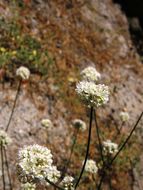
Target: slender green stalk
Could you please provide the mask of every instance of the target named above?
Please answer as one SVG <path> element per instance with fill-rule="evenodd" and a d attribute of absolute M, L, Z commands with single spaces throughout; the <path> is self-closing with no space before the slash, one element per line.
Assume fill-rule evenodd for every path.
<path fill-rule="evenodd" d="M 110 169 L 111 166 L 117 157 L 128 142 L 130 139 L 133 133 L 137 127 L 143 115 L 143 112 L 142 112 L 139 117 L 130 133 L 120 148 L 116 154 L 111 161 L 110 161 L 108 165 L 104 165 L 103 168 L 103 174 L 100 179 L 99 186 L 98 184 L 97 190 L 100 190 L 104 179 L 105 177 L 105 173 L 106 175 L 105 171 L 106 169 Z"/>
<path fill-rule="evenodd" d="M 16 105 L 16 104 L 20 90 L 22 80 L 20 80 L 18 86 L 17 91 L 14 102 L 13 106 L 9 119 L 8 123 L 5 130 L 7 133 L 8 130 L 13 116 Z"/>
<path fill-rule="evenodd" d="M 4 161 L 3 148 L 2 143 L 1 146 L 1 160 L 2 174 L 3 188 L 3 190 L 6 190 L 5 178 L 4 165 Z"/>
<path fill-rule="evenodd" d="M 99 127 L 97 121 L 96 111 L 94 109 L 94 114 L 95 122 L 96 130 L 98 141 L 100 151 L 100 155 L 103 163 L 104 165 L 104 158 L 103 153 L 102 144 L 100 136 L 100 132 Z"/>
<path fill-rule="evenodd" d="M 92 123 L 93 112 L 93 108 L 92 106 L 90 112 L 90 116 L 89 131 L 87 144 L 87 148 L 85 158 L 81 171 L 78 179 L 75 185 L 75 189 L 76 189 L 80 181 L 84 171 L 85 167 L 88 157 L 90 145 L 91 137 Z"/>
<path fill-rule="evenodd" d="M 8 177 L 10 190 L 13 190 L 11 179 L 9 167 L 7 156 L 6 149 L 4 147 L 4 154 L 6 165 Z"/>

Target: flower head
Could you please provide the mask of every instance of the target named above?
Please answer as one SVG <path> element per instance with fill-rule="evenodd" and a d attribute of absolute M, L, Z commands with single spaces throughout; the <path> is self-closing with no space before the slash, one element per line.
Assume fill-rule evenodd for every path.
<path fill-rule="evenodd" d="M 65 190 L 73 190 L 74 188 L 74 183 L 73 185 L 74 178 L 71 176 L 65 176 L 62 182 L 61 183 Z"/>
<path fill-rule="evenodd" d="M 19 67 L 16 71 L 16 75 L 22 79 L 23 80 L 28 80 L 30 76 L 30 72 L 29 69 L 23 66 Z"/>
<path fill-rule="evenodd" d="M 102 105 L 107 103 L 109 99 L 109 91 L 108 86 L 103 85 L 105 84 L 99 84 L 97 86 L 94 82 L 82 81 L 77 84 L 76 89 L 77 93 L 82 101 L 88 106 L 98 107 Z"/>
<path fill-rule="evenodd" d="M 127 112 L 120 112 L 120 117 L 123 123 L 124 122 L 125 122 L 129 120 L 130 118 L 129 113 Z"/>
<path fill-rule="evenodd" d="M 4 130 L 0 130 L 0 146 L 1 144 L 4 148 L 5 147 L 10 144 L 11 144 L 12 140 Z"/>
<path fill-rule="evenodd" d="M 72 121 L 72 125 L 76 128 L 82 131 L 85 131 L 87 127 L 85 122 L 79 119 L 76 119 Z"/>
<path fill-rule="evenodd" d="M 48 128 L 52 128 L 53 126 L 52 122 L 50 121 L 52 120 L 46 119 L 42 119 L 41 123 L 43 127 Z"/>
<path fill-rule="evenodd" d="M 19 179 L 22 182 L 20 183 L 25 183 L 29 182 L 29 183 L 33 182 L 33 184 L 36 178 L 45 180 L 44 179 L 46 178 L 52 181 L 53 180 L 54 182 L 56 174 L 57 171 L 58 175 L 57 178 L 59 175 L 59 171 L 58 173 L 56 167 L 52 165 L 53 163 L 52 155 L 50 150 L 48 148 L 40 146 L 41 145 L 29 145 L 31 146 L 26 146 L 22 149 L 19 152 L 19 162 L 17 165 L 17 171 Z"/>
<path fill-rule="evenodd" d="M 105 154 L 113 154 L 117 152 L 118 152 L 118 145 L 115 143 L 111 142 L 111 140 L 107 140 L 103 142 L 103 150 Z"/>
<path fill-rule="evenodd" d="M 21 185 L 22 190 L 36 190 L 36 185 L 31 183 L 26 183 Z"/>
<path fill-rule="evenodd" d="M 88 67 L 83 70 L 82 69 L 81 75 L 83 80 L 91 81 L 96 82 L 101 78 L 101 76 L 99 72 L 93 67 L 90 66 Z"/>
<path fill-rule="evenodd" d="M 96 162 L 94 160 L 88 159 L 85 166 L 85 171 L 87 172 L 96 174 L 98 170 L 97 165 L 96 167 Z"/>

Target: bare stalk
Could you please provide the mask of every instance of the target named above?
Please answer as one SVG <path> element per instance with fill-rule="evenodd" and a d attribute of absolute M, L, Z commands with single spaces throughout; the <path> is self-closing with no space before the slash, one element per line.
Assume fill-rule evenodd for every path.
<path fill-rule="evenodd" d="M 100 136 L 100 132 L 99 127 L 97 121 L 96 111 L 94 109 L 94 114 L 95 122 L 96 130 L 98 141 L 100 151 L 100 155 L 103 163 L 104 165 L 104 158 L 103 153 L 102 144 Z"/>
<path fill-rule="evenodd" d="M 5 178 L 4 167 L 4 161 L 3 148 L 2 143 L 1 146 L 1 160 L 2 174 L 3 188 L 3 190 L 6 190 Z"/>
<path fill-rule="evenodd" d="M 111 166 L 120 153 L 123 149 L 130 139 L 133 133 L 136 129 L 143 115 L 143 112 L 142 112 L 139 117 L 130 133 L 122 145 L 119 149 L 118 151 L 113 158 L 109 163 L 108 165 L 104 165 L 102 171 L 103 169 L 103 174 L 100 179 L 99 186 L 98 184 L 97 190 L 100 190 L 104 179 L 106 174 L 105 171 L 106 169 L 110 169 Z"/>
<path fill-rule="evenodd" d="M 79 127 L 78 129 L 76 129 L 73 136 L 74 136 L 74 138 L 71 148 L 71 150 L 69 158 L 63 169 L 63 172 L 60 179 L 57 184 L 58 184 L 62 181 L 65 176 L 65 174 L 66 174 L 68 169 L 71 162 L 72 155 L 74 150 L 75 144 L 76 146 L 77 136 L 79 131 Z"/>
<path fill-rule="evenodd" d="M 8 123 L 5 130 L 7 133 L 8 130 L 13 116 L 16 105 L 16 104 L 20 90 L 22 80 L 20 80 L 18 86 L 17 91 L 14 102 L 11 113 L 9 119 Z"/>
<path fill-rule="evenodd" d="M 92 122 L 93 112 L 93 107 L 91 107 L 90 114 L 89 130 L 87 145 L 87 148 L 85 158 L 81 171 L 78 179 L 75 185 L 75 189 L 76 189 L 80 181 L 84 171 L 85 167 L 88 157 L 90 145 L 91 137 Z"/>
<path fill-rule="evenodd" d="M 65 190 L 65 189 L 56 184 L 52 182 L 47 178 L 45 178 L 46 181 L 54 187 L 55 187 L 56 190 L 56 188 L 60 190 Z"/>
<path fill-rule="evenodd" d="M 13 190 L 11 179 L 10 173 L 8 160 L 7 157 L 6 149 L 4 147 L 4 154 L 6 165 L 8 177 L 10 190 Z"/>

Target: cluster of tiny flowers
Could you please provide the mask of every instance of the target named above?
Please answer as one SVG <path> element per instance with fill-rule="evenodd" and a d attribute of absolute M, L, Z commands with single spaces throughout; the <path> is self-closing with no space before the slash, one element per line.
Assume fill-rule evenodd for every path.
<path fill-rule="evenodd" d="M 107 103 L 109 99 L 109 91 L 108 86 L 103 85 L 105 84 L 100 84 L 96 85 L 95 83 L 90 81 L 91 82 L 86 81 L 82 81 L 78 83 L 76 87 L 77 94 L 78 94 L 80 98 L 87 106 L 98 107 L 102 105 Z"/>
<path fill-rule="evenodd" d="M 76 128 L 82 131 L 85 131 L 87 128 L 86 123 L 83 121 L 79 119 L 76 119 L 72 121 L 72 125 Z"/>
<path fill-rule="evenodd" d="M 96 167 L 96 162 L 94 160 L 88 159 L 85 166 L 85 171 L 91 173 L 96 174 L 98 170 L 97 165 Z"/>
<path fill-rule="evenodd" d="M 81 76 L 83 80 L 91 81 L 96 82 L 101 78 L 101 76 L 99 72 L 97 72 L 97 71 L 94 67 L 88 66 L 90 67 L 88 67 L 83 70 L 82 69 Z"/>
<path fill-rule="evenodd" d="M 52 128 L 53 126 L 52 122 L 50 121 L 52 120 L 46 119 L 42 119 L 41 123 L 43 127 L 48 128 Z"/>
<path fill-rule="evenodd" d="M 22 79 L 23 80 L 28 80 L 30 76 L 30 72 L 29 69 L 23 66 L 19 67 L 16 71 L 16 75 Z"/>
<path fill-rule="evenodd" d="M 24 183 L 26 184 L 22 184 L 21 187 L 22 190 L 36 190 L 36 185 L 31 183 Z"/>
<path fill-rule="evenodd" d="M 125 122 L 129 120 L 130 118 L 129 113 L 127 112 L 120 112 L 120 117 L 123 123 L 124 122 Z"/>
<path fill-rule="evenodd" d="M 107 140 L 103 142 L 103 150 L 105 154 L 113 154 L 117 152 L 118 152 L 118 145 L 115 143 L 111 142 L 111 140 Z"/>
<path fill-rule="evenodd" d="M 17 165 L 17 171 L 18 177 L 21 183 L 25 183 L 29 182 L 30 183 L 34 183 L 36 179 L 44 180 L 46 178 L 51 181 L 54 182 L 57 180 L 60 175 L 60 173 L 53 164 L 53 161 L 51 152 L 48 148 L 40 146 L 41 145 L 31 145 L 25 147 L 19 151 L 19 162 Z"/>
<path fill-rule="evenodd" d="M 52 166 L 50 166 L 42 171 L 43 176 L 44 178 L 49 180 L 50 181 L 54 183 L 56 183 L 61 176 L 61 175 L 60 171 L 58 171 L 56 166 L 50 165 Z M 46 184 L 49 185 L 49 183 Z"/>
<path fill-rule="evenodd" d="M 74 183 L 73 185 L 74 178 L 71 176 L 65 176 L 62 182 L 61 183 L 64 189 L 67 190 L 74 190 Z"/>
<path fill-rule="evenodd" d="M 5 147 L 10 144 L 11 144 L 12 140 L 4 130 L 0 130 L 0 146 L 1 144 L 4 148 Z"/>

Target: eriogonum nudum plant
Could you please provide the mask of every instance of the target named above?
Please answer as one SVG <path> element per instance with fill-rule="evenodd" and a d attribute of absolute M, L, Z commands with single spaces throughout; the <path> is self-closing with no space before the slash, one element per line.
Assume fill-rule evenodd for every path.
<path fill-rule="evenodd" d="M 33 182 L 34 184 L 35 180 L 35 179 L 44 180 L 45 180 L 46 177 L 47 179 L 53 181 L 51 182 L 55 182 L 55 178 L 57 178 L 57 181 L 60 174 L 60 173 L 53 164 L 53 161 L 51 152 L 48 148 L 38 145 L 29 145 L 31 146 L 26 146 L 22 149 L 19 152 L 19 162 L 17 165 L 17 172 L 19 179 L 21 183 L 25 183 L 29 182 L 29 183 Z"/>
<path fill-rule="evenodd" d="M 98 170 L 97 165 L 96 167 L 96 162 L 94 160 L 90 159 L 88 159 L 85 166 L 85 171 L 91 173 L 96 174 Z"/>
<path fill-rule="evenodd" d="M 82 131 L 85 131 L 87 128 L 86 123 L 80 119 L 75 119 L 72 121 L 72 125 L 76 128 Z"/>
<path fill-rule="evenodd" d="M 103 85 L 105 84 L 100 84 L 96 85 L 95 83 L 90 81 L 91 82 L 86 81 L 82 81 L 78 83 L 76 87 L 76 91 L 80 98 L 87 106 L 96 107 L 102 106 L 102 105 L 107 103 L 109 99 L 109 90 L 108 86 Z"/>
<path fill-rule="evenodd" d="M 120 117 L 123 123 L 124 122 L 125 122 L 129 120 L 130 118 L 129 113 L 127 112 L 120 112 Z"/>
<path fill-rule="evenodd" d="M 16 75 L 22 79 L 23 80 L 28 80 L 30 76 L 30 72 L 28 68 L 23 66 L 19 67 L 16 71 Z"/>
<path fill-rule="evenodd" d="M 36 190 L 36 185 L 31 183 L 24 183 L 26 184 L 22 184 L 21 187 L 22 190 Z"/>
<path fill-rule="evenodd" d="M 90 81 L 97 82 L 101 77 L 100 73 L 93 67 L 90 66 L 88 67 L 83 70 L 82 69 L 81 76 L 84 81 L 85 80 Z"/>
<path fill-rule="evenodd" d="M 0 130 L 0 146 L 1 144 L 4 148 L 5 147 L 10 144 L 11 144 L 12 140 L 4 130 Z"/>
<path fill-rule="evenodd" d="M 42 119 L 41 123 L 43 127 L 48 128 L 52 128 L 53 126 L 52 122 L 50 121 L 52 120 L 46 119 Z"/>
<path fill-rule="evenodd" d="M 74 183 L 73 185 L 74 178 L 71 176 L 65 176 L 62 182 L 61 183 L 64 189 L 67 190 L 74 190 Z"/>
<path fill-rule="evenodd" d="M 118 145 L 115 143 L 111 142 L 111 140 L 107 140 L 103 142 L 103 150 L 105 154 L 113 154 L 117 152 L 118 152 Z"/>

